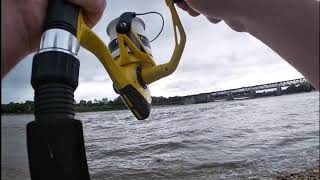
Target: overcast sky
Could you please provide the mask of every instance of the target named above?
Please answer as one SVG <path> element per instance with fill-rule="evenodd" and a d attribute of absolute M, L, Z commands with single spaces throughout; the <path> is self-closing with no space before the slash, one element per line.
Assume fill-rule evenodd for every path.
<path fill-rule="evenodd" d="M 273 82 L 304 77 L 302 75 L 264 44 L 247 33 L 239 33 L 232 31 L 223 21 L 216 25 L 210 23 L 202 16 L 194 18 L 179 9 L 178 11 L 187 34 L 187 42 L 185 50 L 177 70 L 170 76 L 160 80 L 150 85 L 150 88 L 152 96 L 179 96 L 207 92 Z M 170 59 L 174 46 L 174 39 L 171 22 L 171 17 L 167 8 L 164 0 L 108 0 L 108 6 L 101 20 L 93 29 L 106 44 L 109 40 L 105 30 L 109 22 L 125 11 L 132 11 L 140 13 L 150 11 L 158 11 L 165 16 L 165 24 L 164 31 L 160 37 L 151 44 L 154 58 L 157 64 L 165 63 Z M 75 98 L 78 103 L 80 99 L 91 100 L 95 98 L 101 99 L 106 96 L 109 99 L 113 99 L 118 96 L 113 92 L 112 83 L 107 73 L 96 57 L 86 50 L 81 49 L 79 54 L 80 64 L 80 79 L 79 86 L 75 93 Z M 33 90 L 30 84 L 32 55 L 29 55 L 8 74 L 2 81 L 2 103 L 17 102 L 23 102 L 27 100 L 33 100 Z M 140 17 L 145 21 L 146 27 L 146 35 L 151 39 L 157 34 L 161 26 L 161 18 L 155 15 Z"/>

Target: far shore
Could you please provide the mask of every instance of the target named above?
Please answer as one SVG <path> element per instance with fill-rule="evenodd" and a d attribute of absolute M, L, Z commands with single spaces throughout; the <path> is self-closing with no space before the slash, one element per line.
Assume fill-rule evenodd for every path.
<path fill-rule="evenodd" d="M 128 110 L 128 109 L 120 99 L 120 105 L 115 106 L 117 107 L 107 106 L 95 106 L 94 104 L 90 106 L 79 106 L 79 104 L 76 105 L 75 113 L 79 113 L 98 112 L 120 111 L 124 110 Z M 213 102 L 208 102 L 192 103 L 182 104 L 178 103 L 166 104 L 153 104 L 152 107 L 156 109 L 157 108 L 175 106 L 179 106 L 197 104 L 202 104 L 218 102 L 223 102 L 221 101 L 211 101 Z M 1 112 L 1 115 L 30 115 L 34 113 L 35 112 L 14 112 L 10 113 L 6 112 Z M 252 100 L 252 98 L 242 98 L 244 99 L 234 99 L 233 101 Z M 266 97 L 261 97 L 253 98 L 254 99 L 261 98 L 265 98 L 276 97 L 278 96 L 264 96 Z M 293 94 L 284 94 L 287 95 L 294 95 L 295 93 Z M 231 100 L 229 100 L 222 100 L 227 102 Z M 311 91 L 314 92 L 316 91 Z M 307 93 L 309 92 L 304 92 Z"/>
<path fill-rule="evenodd" d="M 76 111 L 76 115 L 78 113 L 83 113 L 98 112 L 103 112 L 118 111 L 124 111 L 129 109 L 107 109 L 105 110 L 87 110 L 89 111 L 84 110 L 80 111 Z M 16 115 L 32 115 L 35 113 L 31 112 L 23 112 L 19 113 L 15 112 L 16 113 L 1 113 L 1 115 L 7 115 L 5 116 Z M 181 106 L 184 104 L 177 104 L 173 105 L 154 105 L 153 108 L 155 109 L 163 107 L 176 106 Z"/>

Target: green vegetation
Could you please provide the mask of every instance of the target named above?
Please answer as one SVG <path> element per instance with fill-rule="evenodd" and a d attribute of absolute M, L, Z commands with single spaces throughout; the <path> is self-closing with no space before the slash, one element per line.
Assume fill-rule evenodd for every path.
<path fill-rule="evenodd" d="M 126 109 L 126 107 L 121 98 L 119 97 L 112 101 L 108 101 L 108 99 L 106 98 L 101 99 L 103 100 L 94 99 L 93 103 L 90 99 L 89 101 L 82 100 L 78 103 L 75 104 L 75 108 L 77 112 L 83 112 L 102 111 L 106 111 L 119 110 Z"/>
<path fill-rule="evenodd" d="M 117 97 L 114 101 L 110 100 L 110 102 L 107 98 L 90 100 L 89 101 L 83 100 L 82 99 L 79 103 L 75 103 L 75 108 L 76 112 L 86 112 L 105 111 L 122 110 L 127 109 L 127 108 L 120 97 Z M 34 102 L 32 101 L 27 101 L 24 103 L 15 103 L 11 102 L 8 104 L 2 104 L 1 113 L 33 113 L 34 111 Z M 183 104 L 182 97 L 172 97 L 168 98 L 162 97 L 152 97 L 153 102 L 152 104 L 157 106 L 158 105 L 174 105 Z"/>
<path fill-rule="evenodd" d="M 34 111 L 34 102 L 32 101 L 27 101 L 24 103 L 15 103 L 11 102 L 8 104 L 2 104 L 1 111 L 1 113 L 33 113 Z"/>

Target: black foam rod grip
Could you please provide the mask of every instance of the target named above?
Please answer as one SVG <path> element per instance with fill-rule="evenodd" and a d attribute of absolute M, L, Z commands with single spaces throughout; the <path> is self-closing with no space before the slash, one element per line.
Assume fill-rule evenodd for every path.
<path fill-rule="evenodd" d="M 79 12 L 79 6 L 75 5 L 64 0 L 49 0 L 46 19 L 44 29 L 44 31 L 50 29 L 58 28 L 59 29 L 63 29 L 68 31 L 74 35 L 76 36 L 77 32 L 78 18 L 80 10 Z"/>
<path fill-rule="evenodd" d="M 85 151 L 82 123 L 80 121 L 72 119 L 60 119 L 58 120 L 34 121 L 27 124 L 27 135 L 28 155 L 31 180 L 90 180 L 90 179 Z"/>

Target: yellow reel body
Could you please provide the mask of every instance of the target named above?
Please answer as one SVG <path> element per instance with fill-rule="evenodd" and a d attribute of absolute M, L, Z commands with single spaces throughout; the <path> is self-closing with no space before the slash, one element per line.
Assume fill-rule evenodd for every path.
<path fill-rule="evenodd" d="M 152 98 L 148 86 L 148 85 L 155 81 L 171 74 L 176 68 L 179 62 L 185 45 L 186 37 L 172 0 L 165 0 L 171 12 L 174 27 L 176 47 L 170 62 L 157 66 L 152 57 L 148 44 L 148 40 L 143 35 L 136 33 L 136 29 L 131 27 L 132 21 L 137 17 L 132 17 L 132 13 L 124 13 L 113 28 L 116 28 L 116 37 L 110 43 L 108 48 L 101 39 L 86 26 L 83 21 L 82 13 L 80 13 L 78 25 L 78 32 L 77 36 L 82 46 L 94 54 L 104 66 L 113 82 L 115 91 L 120 95 L 127 106 L 132 112 L 138 120 L 147 119 L 150 113 Z M 108 33 L 115 30 L 112 30 L 108 27 Z M 180 40 L 178 40 L 178 34 L 179 32 Z"/>
<path fill-rule="evenodd" d="M 130 39 L 127 36 L 119 34 L 117 40 L 119 44 L 120 48 L 120 55 L 114 59 L 115 63 L 119 68 L 118 72 L 114 74 L 110 74 L 110 76 L 115 76 L 112 78 L 116 78 L 119 76 L 123 76 L 125 80 L 121 82 L 120 80 L 118 84 L 114 84 L 114 88 L 116 92 L 120 94 L 121 97 L 125 103 L 135 116 L 140 120 L 145 119 L 149 116 L 151 107 L 152 98 L 148 87 L 143 81 L 141 77 L 141 69 L 154 65 L 150 61 L 149 56 L 144 52 L 140 50 L 136 49 L 135 52 L 128 52 L 124 42 L 127 41 L 126 45 L 127 44 L 132 43 Z M 136 53 L 143 54 L 144 57 L 138 58 Z"/>
<path fill-rule="evenodd" d="M 142 69 L 153 66 L 156 66 L 151 56 L 151 47 L 148 38 L 144 36 L 144 32 L 145 26 L 143 21 L 139 18 L 135 17 L 135 13 L 128 12 L 123 14 L 118 18 L 112 21 L 107 28 L 107 32 L 111 40 L 108 47 L 111 53 L 116 65 L 120 69 L 116 74 L 109 74 L 115 78 L 119 76 L 124 76 L 124 81 L 119 81 L 119 83 L 113 85 L 115 90 L 121 97 L 127 106 L 138 119 L 146 119 L 150 113 L 152 98 L 148 86 L 143 81 L 141 74 Z M 121 26 L 121 22 L 127 22 Z"/>
<path fill-rule="evenodd" d="M 126 76 L 126 81 L 120 82 L 119 86 L 115 85 L 114 86 L 115 90 L 121 97 L 125 103 L 135 116 L 140 120 L 148 118 L 151 108 L 151 103 L 152 101 L 150 92 L 148 86 L 143 86 L 139 83 L 137 75 L 137 70 L 141 67 L 136 64 L 130 64 L 120 69 L 124 72 L 118 72 L 120 73 L 124 73 L 125 78 Z"/>

